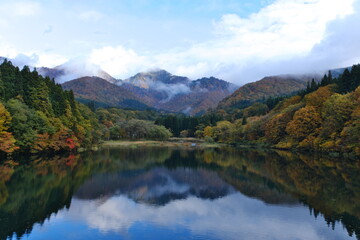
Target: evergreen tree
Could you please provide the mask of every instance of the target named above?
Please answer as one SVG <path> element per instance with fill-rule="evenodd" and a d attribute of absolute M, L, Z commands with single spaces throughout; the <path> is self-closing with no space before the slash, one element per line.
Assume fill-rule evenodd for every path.
<path fill-rule="evenodd" d="M 339 92 L 342 93 L 347 93 L 351 88 L 352 83 L 352 79 L 350 71 L 347 69 L 345 69 L 343 73 L 339 79 L 338 83 L 337 83 L 339 88 Z"/>
<path fill-rule="evenodd" d="M 329 79 L 327 75 L 325 74 L 320 83 L 320 86 L 325 86 L 329 84 Z"/>

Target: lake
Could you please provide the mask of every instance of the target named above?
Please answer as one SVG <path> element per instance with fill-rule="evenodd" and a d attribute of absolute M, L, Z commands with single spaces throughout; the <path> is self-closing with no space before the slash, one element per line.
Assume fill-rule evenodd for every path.
<path fill-rule="evenodd" d="M 29 162 L 16 165 L 12 162 L 7 162 L 0 167 L 0 239 L 118 239 L 202 239 L 206 240 L 271 239 L 324 239 L 328 240 L 351 239 L 360 239 L 360 184 L 359 163 L 319 156 L 295 154 L 281 151 L 245 150 L 232 148 L 199 150 L 195 149 L 145 148 L 106 148 L 97 152 L 75 155 L 40 158 L 33 157 L 22 161 Z"/>

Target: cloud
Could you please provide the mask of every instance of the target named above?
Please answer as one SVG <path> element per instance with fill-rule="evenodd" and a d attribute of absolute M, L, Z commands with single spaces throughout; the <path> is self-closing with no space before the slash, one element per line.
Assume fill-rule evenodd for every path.
<path fill-rule="evenodd" d="M 360 35 L 353 26 L 358 26 L 359 18 L 359 0 L 276 0 L 271 3 L 264 1 L 267 5 L 257 12 L 245 17 L 239 14 L 225 14 L 212 22 L 213 34 L 203 41 L 198 40 L 190 41 L 180 46 L 158 49 L 152 49 L 136 47 L 145 41 L 136 39 L 137 36 L 145 38 L 151 31 L 145 33 L 141 32 L 135 37 L 129 38 L 128 43 L 119 41 L 118 33 L 114 33 L 114 27 L 122 34 L 122 22 L 115 18 L 111 18 L 111 23 L 104 23 L 100 29 L 94 29 L 89 21 L 98 21 L 104 18 L 105 13 L 92 10 L 76 13 L 76 17 L 82 21 L 76 21 L 76 30 L 67 27 L 63 27 L 54 20 L 51 24 L 47 23 L 40 28 L 39 38 L 26 40 L 30 48 L 26 49 L 22 42 L 15 44 L 20 38 L 18 34 L 7 41 L 1 40 L 14 31 L 7 28 L 12 21 L 27 27 L 24 32 L 32 26 L 31 21 L 25 23 L 20 16 L 34 16 L 49 13 L 42 10 L 48 5 L 43 6 L 34 1 L 11 1 L 0 6 L 0 26 L 4 36 L 0 36 L 0 56 L 14 57 L 21 52 L 28 56 L 38 55 L 38 61 L 37 66 L 41 65 L 50 67 L 68 59 L 72 54 L 86 57 L 87 61 L 100 67 L 115 77 L 125 79 L 137 73 L 156 68 L 165 69 L 173 74 L 185 76 L 194 79 L 206 76 L 214 76 L 238 84 L 242 84 L 260 79 L 266 75 L 293 73 L 301 73 L 318 70 L 325 70 L 333 67 L 350 65 L 359 61 Z M 91 34 L 85 30 L 81 37 L 77 36 L 79 27 L 85 24 L 84 29 L 90 28 Z M 45 34 L 52 31 L 52 26 L 56 27 L 58 37 L 53 34 L 46 35 L 41 34 L 45 29 Z M 166 32 L 160 32 L 159 37 L 159 42 L 166 42 Z M 42 47 L 57 49 L 51 54 L 42 49 Z M 134 25 L 135 30 L 141 29 L 136 21 Z M 110 18 L 110 14 L 106 13 L 106 19 Z M 153 29 L 159 27 L 154 23 Z M 70 43 L 65 47 L 64 42 Z"/>
<path fill-rule="evenodd" d="M 335 24 L 342 21 L 348 16 L 354 13 L 353 0 L 278 0 L 246 18 L 233 14 L 223 15 L 219 21 L 214 22 L 214 37 L 206 42 L 198 43 L 182 49 L 174 49 L 164 52 L 141 54 L 121 46 L 112 47 L 110 46 L 94 50 L 91 55 L 91 60 L 113 75 L 124 78 L 129 77 L 137 72 L 156 67 L 165 69 L 175 74 L 188 76 L 192 79 L 212 75 L 239 84 L 257 80 L 265 75 L 273 73 L 279 74 L 295 72 L 301 70 L 307 71 L 302 66 L 302 61 L 315 61 L 316 53 L 324 41 L 329 42 L 327 48 L 330 52 L 338 44 L 345 46 L 339 42 L 330 42 L 328 38 L 342 32 L 340 28 L 332 28 L 329 24 Z M 300 65 L 286 66 L 287 62 Z M 323 66 L 329 65 L 325 58 Z M 344 31 L 351 28 L 347 26 Z M 356 25 L 355 21 L 352 26 Z"/>
<path fill-rule="evenodd" d="M 154 67 L 156 65 L 150 62 L 150 57 L 141 56 L 131 49 L 126 49 L 121 46 L 113 47 L 109 46 L 98 49 L 92 51 L 89 57 L 90 62 L 99 66 L 104 70 L 114 76 L 122 78 L 127 78 L 136 73 L 141 71 L 149 69 Z"/>
<path fill-rule="evenodd" d="M 93 11 L 89 11 L 83 12 L 79 15 L 79 19 L 80 19 L 84 21 L 98 21 L 103 18 L 103 14 L 97 11 L 91 10 Z"/>
<path fill-rule="evenodd" d="M 0 40 L 0 49 L 1 57 L 9 58 L 13 58 L 17 56 L 19 54 L 18 51 L 14 45 L 6 43 L 5 41 L 1 41 L 1 37 Z"/>
<path fill-rule="evenodd" d="M 327 27 L 327 32 L 326 36 L 319 44 L 315 45 L 311 52 L 310 57 L 316 61 L 324 63 L 332 67 L 347 66 L 356 63 L 360 63 L 360 35 L 359 31 L 356 31 L 353 27 L 358 25 L 360 21 L 360 1 L 357 1 L 354 5 L 354 7 L 356 14 L 353 14 L 347 17 L 334 22 L 330 22 Z"/>
<path fill-rule="evenodd" d="M 152 88 L 158 91 L 162 91 L 166 93 L 168 97 L 162 101 L 164 103 L 170 100 L 175 96 L 179 94 L 183 94 L 191 92 L 190 88 L 184 84 L 166 84 L 159 82 L 152 82 L 150 86 Z"/>
<path fill-rule="evenodd" d="M 74 220 L 74 222 L 84 222 L 90 227 L 103 233 L 114 232 L 125 234 L 135 225 L 139 223 L 150 227 L 154 225 L 164 229 L 188 229 L 193 235 L 204 236 L 211 236 L 216 239 L 257 239 L 262 238 L 285 239 L 341 239 L 348 233 L 338 226 L 334 231 L 326 225 L 326 221 L 317 221 L 308 213 L 308 209 L 301 206 L 286 207 L 282 206 L 270 206 L 260 201 L 252 199 L 237 193 L 214 200 L 205 200 L 194 197 L 190 197 L 186 199 L 172 201 L 164 206 L 154 206 L 136 203 L 130 199 L 123 196 L 118 196 L 92 201 L 73 199 L 70 209 L 61 213 L 56 217 Z"/>
<path fill-rule="evenodd" d="M 15 65 L 20 67 L 21 69 L 24 65 L 35 66 L 39 60 L 39 56 L 35 54 L 33 54 L 29 56 L 23 54 L 19 54 L 14 58 L 13 57 L 12 61 Z"/>
<path fill-rule="evenodd" d="M 38 62 L 33 66 L 40 67 L 46 66 L 49 67 L 55 67 L 69 60 L 67 58 L 59 54 L 54 53 L 40 52 L 38 55 Z"/>
<path fill-rule="evenodd" d="M 98 76 L 100 71 L 100 67 L 90 62 L 84 58 L 80 57 L 76 58 L 74 58 L 66 62 L 60 66 L 60 69 L 64 70 L 64 74 L 57 79 L 55 80 L 59 83 L 62 83 L 78 78 L 86 76 Z"/>
<path fill-rule="evenodd" d="M 7 58 L 12 61 L 15 65 L 19 66 L 20 68 L 26 65 L 33 67 L 41 67 L 45 66 L 50 67 L 54 67 L 59 65 L 67 61 L 68 61 L 68 59 L 58 54 L 46 52 L 37 52 L 19 53 L 20 51 L 12 45 L 10 44 L 2 43 L 0 40 L 0 56 L 3 57 Z"/>
<path fill-rule="evenodd" d="M 14 1 L 14 2 L 3 4 L 0 8 L 0 12 L 8 16 L 21 17 L 25 17 L 34 16 L 38 15 L 41 11 L 41 7 L 40 3 L 31 1 Z"/>

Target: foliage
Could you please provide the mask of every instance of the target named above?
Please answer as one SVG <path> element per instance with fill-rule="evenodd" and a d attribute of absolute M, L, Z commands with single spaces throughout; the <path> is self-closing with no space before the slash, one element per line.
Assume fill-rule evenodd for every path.
<path fill-rule="evenodd" d="M 10 122 L 11 122 L 11 117 L 9 112 L 5 109 L 4 105 L 0 103 L 0 151 L 7 152 L 5 153 L 10 153 L 12 152 L 18 148 L 15 144 L 15 138 L 14 138 L 12 133 L 8 131 Z"/>
<path fill-rule="evenodd" d="M 238 89 L 231 95 L 222 100 L 219 104 L 218 109 L 224 109 L 228 112 L 234 109 L 243 109 L 250 106 L 256 102 L 262 101 L 266 103 L 269 109 L 273 108 L 280 99 L 277 99 L 277 97 L 291 94 L 296 92 L 306 87 L 306 77 L 303 79 L 296 78 L 289 76 L 277 76 L 275 77 L 266 77 L 256 82 L 246 84 Z"/>
<path fill-rule="evenodd" d="M 181 132 L 184 130 L 187 130 L 187 137 L 191 137 L 195 136 L 196 131 L 198 135 L 203 135 L 202 132 L 206 126 L 214 126 L 219 121 L 223 120 L 223 117 L 219 114 L 210 112 L 201 116 L 196 116 L 190 117 L 190 116 L 170 114 L 162 116 L 156 119 L 155 124 L 162 125 L 171 130 L 175 137 L 179 137 Z"/>
<path fill-rule="evenodd" d="M 128 139 L 132 140 L 139 139 L 143 139 L 166 140 L 172 136 L 171 132 L 163 126 L 156 125 L 150 121 L 138 120 L 134 119 L 132 120 L 119 122 L 113 126 L 109 129 L 110 133 L 110 139 L 114 140 L 123 139 Z"/>
<path fill-rule="evenodd" d="M 0 103 L 0 124 L 1 146 L 0 151 L 10 153 L 16 150 L 24 153 L 46 151 L 65 151 L 74 150 L 80 146 L 86 147 L 98 141 L 97 133 L 99 126 L 96 115 L 92 114 L 88 108 L 76 102 L 72 91 L 64 91 L 60 85 L 56 83 L 48 77 L 44 78 L 37 73 L 36 69 L 32 71 L 26 66 L 21 70 L 17 67 L 13 66 L 11 62 L 5 60 L 0 66 L 0 100 L 3 104 Z"/>
<path fill-rule="evenodd" d="M 292 138 L 300 141 L 304 139 L 311 134 L 315 133 L 316 135 L 316 130 L 321 126 L 322 120 L 320 115 L 317 111 L 315 107 L 311 106 L 307 106 L 303 108 L 302 108 L 295 113 L 293 119 L 287 124 L 286 129 L 287 134 Z"/>
<path fill-rule="evenodd" d="M 286 98 L 280 101 L 274 106 L 275 99 L 268 100 L 269 104 L 265 108 L 266 105 L 259 102 L 249 107 L 239 110 L 230 116 L 225 114 L 224 119 L 231 120 L 227 122 L 221 121 L 214 126 L 213 124 L 203 127 L 203 137 L 210 137 L 219 142 L 238 143 L 248 142 L 252 143 L 271 144 L 275 147 L 288 149 L 295 148 L 299 148 L 316 151 L 337 152 L 346 153 L 352 155 L 360 155 L 360 65 L 354 65 L 351 70 L 346 69 L 342 75 L 338 78 L 333 78 L 330 72 L 318 83 L 313 80 L 309 82 L 307 88 L 294 96 Z"/>

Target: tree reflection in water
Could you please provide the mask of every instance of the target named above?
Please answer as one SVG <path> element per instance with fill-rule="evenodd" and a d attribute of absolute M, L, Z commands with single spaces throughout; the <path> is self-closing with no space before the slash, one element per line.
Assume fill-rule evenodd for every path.
<path fill-rule="evenodd" d="M 182 212 L 175 211 L 179 208 L 190 211 L 185 203 L 199 206 L 198 212 L 202 207 L 209 206 L 208 212 L 216 215 L 221 210 L 225 203 L 234 205 L 234 209 L 223 216 L 232 219 L 231 212 L 245 211 L 235 207 L 240 199 L 245 206 L 252 198 L 271 206 L 287 206 L 296 209 L 302 205 L 307 206 L 311 214 L 317 219 L 321 215 L 332 229 L 337 223 L 341 223 L 351 236 L 355 234 L 360 240 L 360 188 L 359 163 L 325 157 L 294 154 L 289 152 L 228 149 L 186 150 L 173 150 L 165 148 L 137 149 L 114 149 L 108 148 L 98 152 L 47 159 L 31 159 L 30 163 L 17 166 L 7 162 L 0 167 L 0 240 L 14 236 L 21 237 L 32 232 L 35 223 L 43 224 L 46 219 L 52 219 L 60 211 L 61 215 L 80 217 L 79 209 L 101 202 L 106 206 L 119 206 L 120 201 L 124 206 L 131 206 L 131 200 L 140 206 L 135 212 L 127 212 L 132 221 L 155 218 L 153 208 L 167 216 L 171 215 L 173 219 L 168 220 L 167 224 L 185 223 L 188 216 L 181 217 Z M 254 214 L 262 215 L 254 209 Z M 162 220 L 152 220 L 161 224 Z M 193 225 L 197 225 L 195 221 L 191 220 Z M 65 208 L 71 211 L 61 211 Z M 220 226 L 226 230 L 227 226 Z M 264 214 L 269 210 L 264 210 Z"/>

